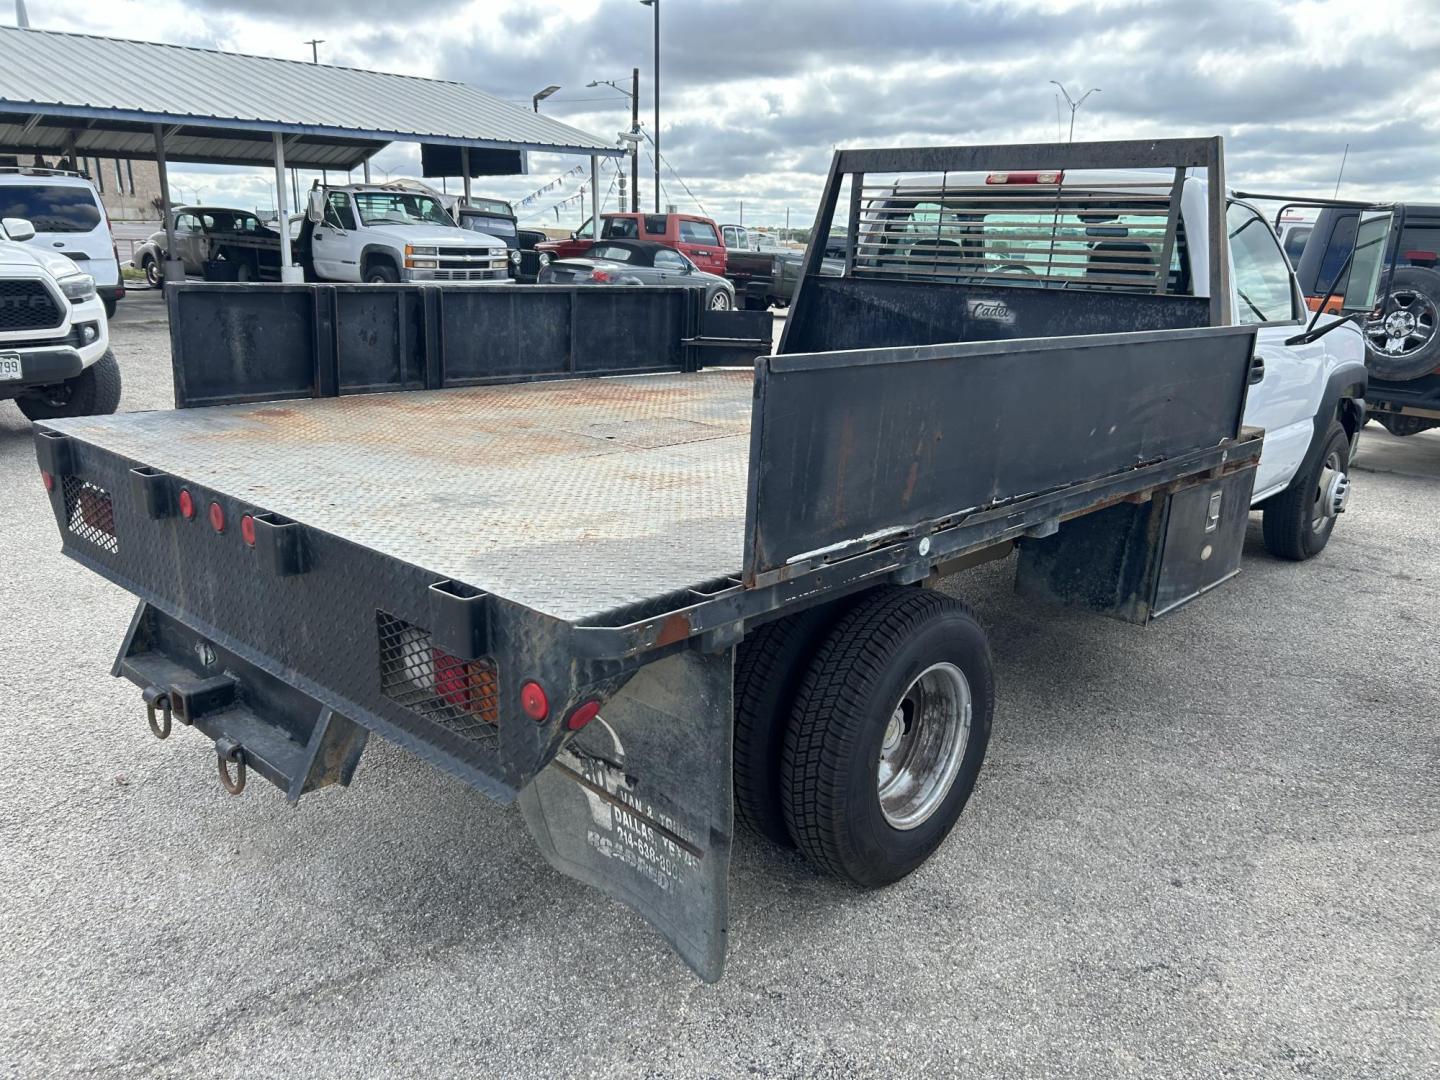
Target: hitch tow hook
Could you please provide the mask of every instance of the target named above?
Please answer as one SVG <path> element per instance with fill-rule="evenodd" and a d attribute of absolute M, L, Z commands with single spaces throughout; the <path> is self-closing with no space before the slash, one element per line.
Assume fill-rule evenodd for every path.
<path fill-rule="evenodd" d="M 169 693 L 161 687 L 152 686 L 145 689 L 142 695 L 146 708 L 148 727 L 157 739 L 164 740 L 170 736 L 172 724 L 172 707 Z"/>
<path fill-rule="evenodd" d="M 222 738 L 216 742 L 218 772 L 223 788 L 232 795 L 237 796 L 244 791 L 247 780 L 247 769 L 243 748 L 231 738 Z M 230 769 L 231 761 L 236 765 L 233 777 Z"/>

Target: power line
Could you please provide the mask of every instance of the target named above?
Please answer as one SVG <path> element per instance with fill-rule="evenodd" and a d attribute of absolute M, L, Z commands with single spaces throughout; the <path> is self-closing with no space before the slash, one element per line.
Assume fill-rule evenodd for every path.
<path fill-rule="evenodd" d="M 660 154 L 657 147 L 655 152 L 659 154 L 660 160 L 668 169 L 704 215 L 709 216 L 708 212 L 704 207 L 702 202 L 694 194 L 682 178 L 661 152 Z M 641 132 L 654 148 L 654 140 L 642 125 Z M 653 165 L 654 158 L 652 156 L 651 160 Z"/>

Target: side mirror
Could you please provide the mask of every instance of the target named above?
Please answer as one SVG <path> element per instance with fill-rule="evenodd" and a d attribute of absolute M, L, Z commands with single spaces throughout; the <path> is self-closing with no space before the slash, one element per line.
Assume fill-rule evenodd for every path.
<path fill-rule="evenodd" d="M 20 242 L 32 239 L 35 235 L 35 230 L 33 225 L 29 220 L 15 217 L 9 217 L 0 220 L 0 224 L 6 236 L 12 241 Z"/>
<path fill-rule="evenodd" d="M 312 188 L 307 193 L 306 217 L 313 223 L 318 224 L 323 221 L 325 208 L 325 194 L 322 188 Z"/>

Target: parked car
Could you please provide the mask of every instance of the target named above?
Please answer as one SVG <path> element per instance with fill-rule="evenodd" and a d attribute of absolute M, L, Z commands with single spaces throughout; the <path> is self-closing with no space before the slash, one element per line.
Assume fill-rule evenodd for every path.
<path fill-rule="evenodd" d="M 764 310 L 774 307 L 788 308 L 796 291 L 806 256 L 804 252 L 763 250 L 730 250 L 727 254 L 726 276 L 734 285 L 743 307 L 747 310 Z M 844 270 L 843 247 L 840 258 L 823 257 L 820 273 L 826 276 L 840 276 Z"/>
<path fill-rule="evenodd" d="M 1353 295 L 1364 296 L 1378 284 L 1382 298 L 1364 321 L 1366 360 L 1370 375 L 1367 403 L 1371 417 L 1393 434 L 1404 437 L 1440 426 L 1440 204 L 1353 204 L 1322 207 L 1297 266 L 1297 277 L 1312 306 L 1328 303 L 1332 311 L 1354 306 Z"/>
<path fill-rule="evenodd" d="M 719 228 L 724 245 L 728 253 L 758 250 L 758 246 L 753 242 L 748 229 L 743 226 L 734 224 L 722 224 Z"/>
<path fill-rule="evenodd" d="M 1297 266 L 1301 255 L 1312 232 L 1314 224 L 1313 216 L 1303 213 L 1292 211 L 1281 215 L 1277 222 L 1276 231 L 1284 251 L 1292 266 Z"/>
<path fill-rule="evenodd" d="M 199 278 L 243 281 L 279 278 L 280 246 L 278 231 L 263 224 L 255 213 L 243 209 L 197 206 L 172 207 L 174 251 L 166 252 L 167 233 L 162 227 L 134 250 L 131 261 L 133 266 L 142 271 L 150 287 L 161 287 L 164 282 L 164 263 L 169 258 L 181 262 L 187 275 Z"/>
<path fill-rule="evenodd" d="M 520 264 L 515 273 L 515 280 L 524 283 L 536 283 L 539 272 L 553 261 L 552 256 L 539 247 L 551 239 L 542 230 L 521 228 L 518 234 L 521 256 Z"/>
<path fill-rule="evenodd" d="M 601 214 L 601 240 L 640 240 L 660 243 L 679 251 L 703 271 L 723 276 L 726 269 L 726 249 L 720 238 L 719 227 L 712 219 L 695 215 L 674 213 L 654 214 L 635 212 L 614 212 Z M 592 221 L 588 219 L 569 239 L 544 243 L 538 249 L 550 254 L 553 259 L 569 258 L 583 254 L 593 242 L 591 231 Z"/>
<path fill-rule="evenodd" d="M 539 272 L 539 284 L 630 285 L 665 285 L 704 290 L 706 307 L 711 310 L 731 310 L 735 305 L 734 286 L 724 277 L 703 271 L 682 254 L 663 244 L 644 241 L 600 241 L 590 247 L 585 256 L 553 261 Z"/>
<path fill-rule="evenodd" d="M 29 221 L 35 232 L 33 244 L 50 248 L 77 263 L 93 281 L 108 316 L 113 317 L 124 290 L 114 241 L 103 206 L 93 184 L 81 172 L 12 166 L 0 168 L 0 217 Z"/>
<path fill-rule="evenodd" d="M 458 205 L 455 215 L 461 228 L 495 237 L 504 241 L 507 247 L 511 278 L 517 282 L 534 283 L 541 264 L 542 253 L 535 251 L 536 245 L 550 239 L 540 230 L 519 229 L 518 221 L 509 203 L 499 199 L 473 198 L 469 205 Z M 547 264 L 550 260 L 547 255 L 544 260 Z"/>
<path fill-rule="evenodd" d="M 12 399 L 27 419 L 38 420 L 115 412 L 122 388 L 119 366 L 109 347 L 107 315 L 93 278 L 75 261 L 33 240 L 38 235 L 29 221 L 8 216 L 0 221 L 0 399 Z"/>
<path fill-rule="evenodd" d="M 305 269 L 308 281 L 384 283 L 404 281 L 488 282 L 510 280 L 509 250 L 504 241 L 494 235 L 460 228 L 437 197 L 427 193 L 377 185 L 323 186 L 317 183 L 307 194 L 306 215 L 293 256 Z"/>

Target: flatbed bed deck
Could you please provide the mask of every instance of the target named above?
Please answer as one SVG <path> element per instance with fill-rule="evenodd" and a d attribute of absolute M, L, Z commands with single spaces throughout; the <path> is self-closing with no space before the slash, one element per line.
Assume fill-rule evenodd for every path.
<path fill-rule="evenodd" d="M 127 458 L 569 622 L 740 572 L 742 567 L 753 375 L 748 369 L 571 380 L 299 400 L 51 421 L 46 426 Z"/>

